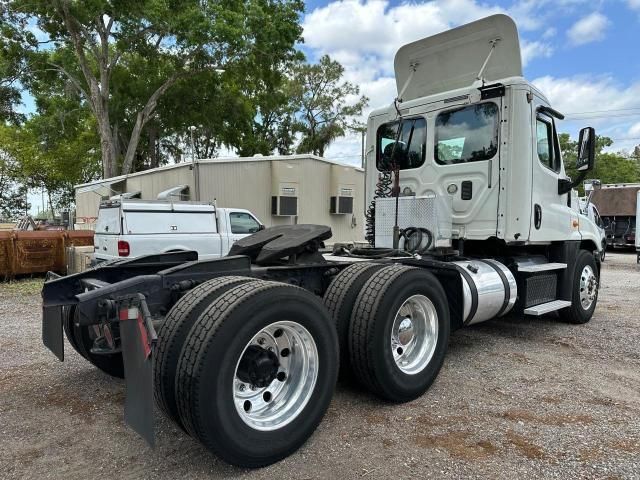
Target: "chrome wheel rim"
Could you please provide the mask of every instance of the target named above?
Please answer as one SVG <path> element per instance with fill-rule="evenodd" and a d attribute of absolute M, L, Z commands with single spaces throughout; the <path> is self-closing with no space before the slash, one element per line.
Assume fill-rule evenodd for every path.
<path fill-rule="evenodd" d="M 398 368 L 405 374 L 412 375 L 419 373 L 428 365 L 435 351 L 438 335 L 438 318 L 436 309 L 430 299 L 423 295 L 413 295 L 406 300 L 398 310 L 395 316 L 391 332 L 391 338 L 390 342 L 393 358 Z"/>
<path fill-rule="evenodd" d="M 591 266 L 587 265 L 582 270 L 580 278 L 580 301 L 581 305 L 584 310 L 589 310 L 596 299 L 597 293 L 597 278 Z"/>
<path fill-rule="evenodd" d="M 297 417 L 310 400 L 318 377 L 319 363 L 317 346 L 312 336 L 305 327 L 294 321 L 281 321 L 270 324 L 257 333 L 245 347 L 237 362 L 233 382 L 233 393 L 236 410 L 241 419 L 249 426 L 257 430 L 268 431 L 284 427 Z M 247 360 L 253 353 L 254 357 L 257 351 L 264 363 L 277 358 L 277 367 L 273 366 L 272 374 L 254 383 L 247 378 L 247 365 L 255 365 L 253 373 L 259 369 L 255 366 L 258 362 L 251 362 Z"/>

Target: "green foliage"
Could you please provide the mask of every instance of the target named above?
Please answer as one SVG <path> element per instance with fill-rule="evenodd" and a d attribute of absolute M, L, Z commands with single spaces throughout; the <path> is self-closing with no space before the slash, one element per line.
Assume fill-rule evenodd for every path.
<path fill-rule="evenodd" d="M 28 57 L 31 70 L 25 78 L 25 85 L 36 95 L 53 74 L 56 87 L 81 93 L 78 103 L 89 108 L 96 121 L 104 176 L 111 176 L 140 168 L 156 166 L 170 158 L 179 160 L 183 153 L 188 125 L 198 125 L 198 148 L 213 149 L 223 143 L 249 151 L 265 151 L 277 143 L 273 137 L 281 118 L 282 88 L 284 66 L 299 56 L 294 47 L 302 34 L 298 19 L 304 4 L 299 0 L 223 0 L 214 2 L 197 0 L 141 0 L 134 2 L 122 0 L 52 1 L 11 0 L 2 14 L 3 22 L 11 31 L 11 35 L 23 39 L 23 54 Z M 25 20 L 34 23 L 51 39 L 51 49 L 39 51 L 37 43 L 27 41 L 28 36 L 23 27 Z M 222 78 L 216 70 L 220 68 L 227 70 Z"/>
<path fill-rule="evenodd" d="M 604 149 L 613 145 L 613 141 L 609 137 L 601 136 L 596 136 L 596 150 L 595 167 L 588 175 L 589 178 L 598 179 L 603 183 L 635 183 L 640 182 L 640 163 L 636 157 L 620 152 L 603 152 Z M 559 135 L 559 140 L 566 172 L 569 177 L 574 178 L 578 176 L 575 166 L 577 156 L 578 144 L 577 140 L 572 140 L 569 134 L 563 133 Z M 580 196 L 584 194 L 583 187 L 581 184 L 578 188 Z"/>
<path fill-rule="evenodd" d="M 295 129 L 303 134 L 297 149 L 298 153 L 311 153 L 322 156 L 330 143 L 337 138 L 345 134 L 348 129 L 358 129 L 353 117 L 361 115 L 363 109 L 368 105 L 368 98 L 364 96 L 359 96 L 359 87 L 349 82 L 341 82 L 344 68 L 325 54 L 316 65 L 298 64 L 293 71 L 293 80 L 291 88 L 292 99 L 297 109 Z"/>
<path fill-rule="evenodd" d="M 63 110 L 55 99 L 50 99 L 52 104 L 47 106 L 46 112 L 32 117 L 19 126 L 0 125 L 0 144 L 6 158 L 10 158 L 13 166 L 12 178 L 23 188 L 46 188 L 51 206 L 55 208 L 68 207 L 73 201 L 73 186 L 98 178 L 100 171 L 100 152 L 96 147 L 99 143 L 94 120 L 88 109 Z"/>
<path fill-rule="evenodd" d="M 5 152 L 0 150 L 0 221 L 5 221 L 14 220 L 28 210 L 29 206 L 26 200 L 26 187 L 23 183 L 19 181 L 20 175 L 19 168 L 16 161 L 10 155 Z"/>

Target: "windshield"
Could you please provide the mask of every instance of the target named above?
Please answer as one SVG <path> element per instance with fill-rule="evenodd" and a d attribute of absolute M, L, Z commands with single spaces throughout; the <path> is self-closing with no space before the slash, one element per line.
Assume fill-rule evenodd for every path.
<path fill-rule="evenodd" d="M 399 170 L 417 168 L 423 165 L 425 161 L 426 145 L 426 122 L 424 118 L 412 118 L 410 119 L 404 119 L 400 122 L 396 121 L 387 123 L 380 126 L 377 133 L 377 152 L 376 165 L 379 171 L 392 169 L 394 163 Z M 400 126 L 400 134 L 397 133 Z"/>

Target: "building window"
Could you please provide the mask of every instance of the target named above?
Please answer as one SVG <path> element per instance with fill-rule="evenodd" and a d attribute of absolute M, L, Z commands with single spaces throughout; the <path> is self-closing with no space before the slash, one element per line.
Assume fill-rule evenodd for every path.
<path fill-rule="evenodd" d="M 260 224 L 254 217 L 247 213 L 241 212 L 231 212 L 229 215 L 230 219 L 231 231 L 234 234 L 251 234 L 257 232 L 260 228 Z"/>
<path fill-rule="evenodd" d="M 435 158 L 438 163 L 445 165 L 487 160 L 493 158 L 498 150 L 498 106 L 492 102 L 472 105 L 439 113 L 436 119 L 435 136 Z"/>

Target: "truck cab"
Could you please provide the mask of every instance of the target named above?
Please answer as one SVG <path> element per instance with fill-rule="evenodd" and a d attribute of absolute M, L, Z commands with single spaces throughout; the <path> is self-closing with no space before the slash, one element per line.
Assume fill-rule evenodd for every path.
<path fill-rule="evenodd" d="M 503 15 L 497 15 L 404 46 L 396 53 L 395 64 L 398 98 L 393 105 L 372 112 L 368 120 L 366 189 L 368 202 L 385 195 L 377 187 L 380 178 L 395 168 L 399 178 L 399 197 L 434 198 L 433 224 L 438 245 L 458 246 L 460 241 L 473 242 L 493 241 L 497 245 L 544 245 L 571 240 L 591 245 L 594 250 L 602 249 L 597 228 L 590 220 L 580 219 L 571 205 L 571 180 L 567 176 L 559 144 L 557 126 L 563 115 L 552 108 L 544 93 L 523 78 L 517 32 L 513 20 Z M 388 236 L 379 246 L 390 246 Z M 389 157 L 395 144 L 395 158 Z"/>

